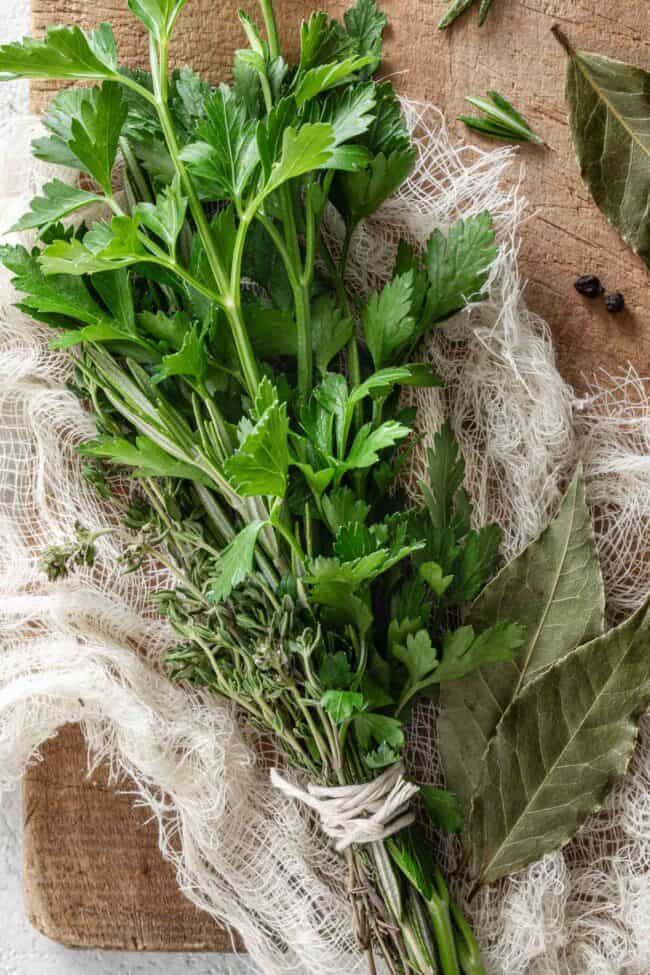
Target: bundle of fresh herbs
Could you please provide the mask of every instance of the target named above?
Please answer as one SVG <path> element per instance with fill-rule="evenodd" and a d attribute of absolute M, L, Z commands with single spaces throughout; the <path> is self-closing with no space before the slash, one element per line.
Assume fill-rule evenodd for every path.
<path fill-rule="evenodd" d="M 291 68 L 281 56 L 272 4 L 261 0 L 265 37 L 247 14 L 239 15 L 249 46 L 236 53 L 232 86 L 210 87 L 190 70 L 168 71 L 168 41 L 185 0 L 130 0 L 129 7 L 149 32 L 151 73 L 120 68 L 111 29 L 51 28 L 45 37 L 0 48 L 1 75 L 94 81 L 93 87 L 68 87 L 56 95 L 44 120 L 48 134 L 33 145 L 38 158 L 80 169 L 85 188 L 53 180 L 15 229 L 37 231 L 35 249 L 5 246 L 1 253 L 29 314 L 59 329 L 54 347 L 74 350 L 77 390 L 95 412 L 97 437 L 81 446 L 88 479 L 109 496 L 113 469 L 131 469 L 140 487 L 123 518 L 138 536 L 125 559 L 125 571 L 151 553 L 170 569 L 178 585 L 157 595 L 157 604 L 181 639 L 166 659 L 172 677 L 205 687 L 232 701 L 255 727 L 274 734 L 288 764 L 319 785 L 363 784 L 400 762 L 410 711 L 417 698 L 483 665 L 511 657 L 522 641 L 519 626 L 508 621 L 482 628 L 462 624 L 462 609 L 480 593 L 496 567 L 501 533 L 495 525 L 474 530 L 462 461 L 448 425 L 436 437 L 422 509 L 408 510 L 397 483 L 415 416 L 399 405 L 402 386 L 437 384 L 430 367 L 412 360 L 421 336 L 483 293 L 496 247 L 488 213 L 433 234 L 423 256 L 400 244 L 393 277 L 381 290 L 362 300 L 346 289 L 346 259 L 355 228 L 398 188 L 413 167 L 414 153 L 391 83 L 371 80 L 380 60 L 385 18 L 372 0 L 360 0 L 339 23 L 318 12 L 301 26 L 299 63 Z M 379 952 L 393 972 L 482 972 L 479 948 L 414 826 L 379 842 L 347 849 L 354 926 L 372 971 Z M 47 554 L 52 579 L 93 558 L 93 538 L 81 526 L 76 540 Z M 459 828 L 452 794 L 424 788 L 424 804 L 440 827 Z M 334 207 L 346 225 L 342 249 L 329 247 L 322 231 L 325 211 Z M 66 218 L 99 204 L 106 216 L 76 226 Z M 121 166 L 125 193 L 117 193 L 116 162 Z"/>
<path fill-rule="evenodd" d="M 60 91 L 43 120 L 48 133 L 33 144 L 36 157 L 82 171 L 83 185 L 49 182 L 14 229 L 35 232 L 36 247 L 4 246 L 0 252 L 29 315 L 59 330 L 52 344 L 74 355 L 76 390 L 96 419 L 97 436 L 80 446 L 86 479 L 121 511 L 134 540 L 122 559 L 125 573 L 149 557 L 167 568 L 176 586 L 156 594 L 156 605 L 180 638 L 166 658 L 170 676 L 226 697 L 256 730 L 273 735 L 288 768 L 312 790 L 292 793 L 335 803 L 336 815 L 321 820 L 347 858 L 354 929 L 372 972 L 382 956 L 393 975 L 484 972 L 476 942 L 404 800 L 402 754 L 413 707 L 421 696 L 441 696 L 440 749 L 452 792 L 421 786 L 421 805 L 437 829 L 463 833 L 478 883 L 506 876 L 566 842 L 601 803 L 630 760 L 640 715 L 650 703 L 649 603 L 614 629 L 604 631 L 604 593 L 582 478 L 577 473 L 556 517 L 542 535 L 496 575 L 501 532 L 496 525 L 474 528 L 462 459 L 448 423 L 435 436 L 419 508 L 407 505 L 398 480 L 414 441 L 414 412 L 401 406 L 401 389 L 439 383 L 429 366 L 413 359 L 421 337 L 484 293 L 497 246 L 487 212 L 433 233 L 422 255 L 401 242 L 390 281 L 370 296 L 351 292 L 346 273 L 353 234 L 409 176 L 416 155 L 390 82 L 372 80 L 380 61 L 385 18 L 372 0 L 359 0 L 340 23 L 316 12 L 301 27 L 299 63 L 291 68 L 281 57 L 272 3 L 260 0 L 265 35 L 248 15 L 239 15 L 249 46 L 236 53 L 232 86 L 211 87 L 188 69 L 168 72 L 169 37 L 186 0 L 129 0 L 130 9 L 149 31 L 151 72 L 120 68 L 111 29 L 52 28 L 43 39 L 0 47 L 0 75 L 96 82 Z M 45 567 L 52 581 L 93 562 L 98 534 L 79 524 L 75 538 L 46 552 Z M 582 75 L 607 109 L 592 57 Z M 91 225 L 70 219 L 88 208 L 101 214 Z M 137 486 L 127 499 L 122 488 L 125 469 Z"/>

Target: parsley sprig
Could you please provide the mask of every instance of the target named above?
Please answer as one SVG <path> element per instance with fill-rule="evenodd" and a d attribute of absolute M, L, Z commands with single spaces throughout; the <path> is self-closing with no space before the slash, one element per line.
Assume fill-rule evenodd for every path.
<path fill-rule="evenodd" d="M 129 470 L 140 489 L 122 519 L 134 538 L 123 555 L 126 572 L 152 557 L 168 567 L 178 584 L 154 598 L 180 638 L 167 660 L 171 677 L 208 688 L 233 702 L 251 724 L 275 735 L 287 761 L 323 784 L 365 781 L 402 757 L 410 715 L 419 697 L 435 695 L 440 684 L 514 655 L 522 639 L 517 625 L 506 622 L 478 633 L 462 622 L 466 608 L 496 570 L 500 538 L 498 527 L 475 528 L 460 455 L 449 425 L 433 441 L 421 508 L 409 508 L 399 489 L 399 473 L 413 441 L 414 412 L 401 406 L 401 389 L 440 383 L 429 365 L 413 358 L 422 336 L 485 295 L 496 246 L 491 219 L 485 212 L 433 233 L 421 253 L 402 241 L 390 281 L 368 296 L 349 291 L 346 261 L 355 232 L 408 177 L 416 156 L 391 83 L 375 81 L 386 19 L 373 0 L 359 0 L 339 23 L 320 11 L 302 23 L 298 63 L 283 60 L 271 0 L 260 2 L 263 26 L 241 13 L 244 47 L 235 54 L 232 84 L 212 88 L 189 69 L 168 71 L 169 38 L 185 0 L 130 0 L 129 7 L 150 33 L 150 72 L 121 68 L 111 28 L 51 28 L 43 38 L 0 47 L 0 77 L 35 77 L 95 82 L 57 93 L 44 119 L 46 134 L 33 145 L 38 158 L 84 172 L 84 190 L 53 179 L 16 226 L 38 236 L 34 247 L 3 246 L 0 257 L 13 274 L 23 310 L 56 329 L 53 346 L 75 355 L 75 388 L 95 414 L 97 436 L 80 447 L 89 481 L 120 505 L 111 477 Z M 482 972 L 478 947 L 413 829 L 383 846 L 348 853 L 355 924 L 372 969 L 379 951 L 393 972 Z M 51 578 L 93 561 L 97 551 L 84 533 L 48 558 Z M 454 796 L 435 790 L 422 796 L 437 828 L 459 829 Z M 341 254 L 330 250 L 323 223 L 333 207 L 345 225 Z M 88 225 L 72 219 L 99 205 L 103 215 Z M 116 192 L 118 162 L 125 192 Z"/>

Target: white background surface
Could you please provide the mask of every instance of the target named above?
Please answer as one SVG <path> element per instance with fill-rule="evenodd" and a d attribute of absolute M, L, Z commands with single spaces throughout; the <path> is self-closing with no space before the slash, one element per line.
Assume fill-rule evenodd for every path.
<path fill-rule="evenodd" d="M 23 914 L 21 863 L 20 799 L 18 793 L 0 798 L 0 975 L 152 975 L 159 972 L 170 975 L 250 975 L 252 969 L 244 961 L 221 955 L 202 955 L 69 951 L 53 943 L 31 928 Z M 0 0 L 0 43 L 17 39 L 29 32 L 29 18 L 30 0 Z M 27 89 L 24 82 L 0 84 L 0 140 L 2 136 L 2 124 L 10 114 L 27 110 Z"/>

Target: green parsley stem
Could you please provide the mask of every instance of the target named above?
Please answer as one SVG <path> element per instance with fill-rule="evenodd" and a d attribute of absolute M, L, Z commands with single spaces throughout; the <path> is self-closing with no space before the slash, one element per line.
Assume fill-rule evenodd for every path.
<path fill-rule="evenodd" d="M 306 400 L 312 389 L 313 370 L 312 365 L 313 354 L 312 348 L 310 302 L 309 298 L 309 287 L 305 285 L 303 278 L 304 271 L 296 226 L 293 201 L 289 184 L 284 184 L 279 191 L 281 214 L 286 236 L 288 253 L 294 269 L 294 276 L 299 280 L 294 290 L 294 294 L 297 334 L 298 382 L 299 394 Z"/>
<path fill-rule="evenodd" d="M 457 939 L 456 944 L 459 959 L 464 975 L 488 975 L 482 960 L 480 948 L 466 919 L 456 904 L 452 900 L 450 908 L 453 920 L 460 934 L 461 941 Z"/>
<path fill-rule="evenodd" d="M 282 523 L 279 517 L 273 520 L 273 525 L 276 531 L 285 539 L 291 550 L 302 564 L 306 558 L 301 546 L 291 530 L 284 525 Z"/>
<path fill-rule="evenodd" d="M 450 915 L 449 905 L 436 894 L 432 894 L 432 898 L 426 901 L 426 907 L 433 926 L 440 965 L 441 975 L 461 975 L 456 949 L 455 938 Z"/>
<path fill-rule="evenodd" d="M 260 5 L 265 25 L 269 46 L 269 53 L 273 59 L 277 58 L 280 54 L 280 48 L 276 17 L 275 16 L 272 0 L 260 0 Z"/>
<path fill-rule="evenodd" d="M 230 289 L 228 279 L 215 245 L 211 229 L 194 184 L 182 160 L 166 99 L 167 69 L 167 42 L 160 44 L 160 59 L 153 42 L 150 46 L 150 55 L 154 84 L 155 103 L 167 147 L 187 194 L 190 210 L 203 244 L 206 256 L 218 287 L 223 295 L 223 306 L 230 325 L 247 389 L 253 398 L 260 381 L 259 371 L 250 340 L 242 316 L 239 292 L 233 293 Z"/>
<path fill-rule="evenodd" d="M 361 372 L 358 339 L 355 327 L 348 344 L 348 365 L 350 380 L 353 387 L 361 384 Z M 347 296 L 345 284 L 345 274 L 352 238 L 357 226 L 356 221 L 347 225 L 338 271 L 340 282 L 340 291 Z M 360 402 L 355 409 L 355 416 L 357 428 L 363 425 L 363 407 Z M 348 315 L 350 312 L 349 300 L 346 299 Z"/>

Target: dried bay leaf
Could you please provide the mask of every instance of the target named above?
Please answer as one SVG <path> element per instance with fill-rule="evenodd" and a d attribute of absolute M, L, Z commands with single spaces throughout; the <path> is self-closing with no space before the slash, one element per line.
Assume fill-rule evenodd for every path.
<path fill-rule="evenodd" d="M 448 785 L 457 795 L 464 809 L 468 810 L 481 776 L 486 749 L 506 709 L 531 679 L 581 644 L 601 635 L 604 622 L 604 592 L 590 516 L 585 500 L 584 482 L 579 471 L 571 483 L 557 515 L 544 532 L 491 581 L 473 605 L 467 620 L 479 632 L 487 627 L 513 620 L 524 627 L 524 645 L 513 660 L 482 669 L 461 680 L 444 684 L 441 689 L 441 715 L 439 721 L 439 744 Z"/>
<path fill-rule="evenodd" d="M 650 703 L 650 597 L 642 608 L 620 626 L 577 649 L 529 683 L 507 711 L 486 753 L 480 787 L 474 799 L 469 827 L 472 849 L 472 871 L 482 883 L 519 871 L 547 853 L 564 845 L 603 801 L 617 778 L 625 773 L 635 745 L 638 719 Z"/>
<path fill-rule="evenodd" d="M 560 30 L 554 27 L 554 33 L 569 55 L 566 79 L 566 96 L 570 111 L 569 119 L 575 147 L 582 175 L 600 209 L 617 229 L 625 241 L 650 265 L 650 74 L 643 69 L 600 55 L 575 50 Z"/>

